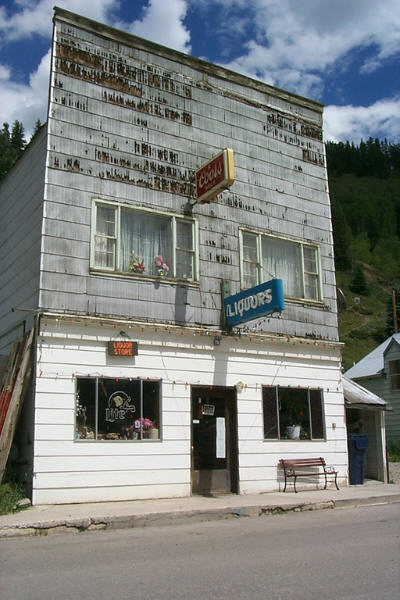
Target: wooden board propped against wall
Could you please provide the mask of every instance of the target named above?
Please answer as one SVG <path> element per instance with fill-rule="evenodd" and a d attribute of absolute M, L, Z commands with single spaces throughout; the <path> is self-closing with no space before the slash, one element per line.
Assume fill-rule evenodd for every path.
<path fill-rule="evenodd" d="M 34 337 L 34 328 L 33 327 L 21 343 L 14 344 L 9 357 L 7 368 L 2 385 L 0 399 L 0 484 L 3 477 L 14 436 L 25 392 L 31 376 L 31 350 Z"/>

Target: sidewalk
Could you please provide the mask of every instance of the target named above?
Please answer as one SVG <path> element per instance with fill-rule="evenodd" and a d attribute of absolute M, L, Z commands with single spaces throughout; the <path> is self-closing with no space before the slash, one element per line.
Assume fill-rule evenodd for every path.
<path fill-rule="evenodd" d="M 0 537 L 14 537 L 32 535 L 45 535 L 57 533 L 155 526 L 233 518 L 256 516 L 286 512 L 324 509 L 371 504 L 383 504 L 400 502 L 400 484 L 386 484 L 368 480 L 361 486 L 350 486 L 337 489 L 299 491 L 296 495 L 293 491 L 246 495 L 224 495 L 216 497 L 195 496 L 179 498 L 79 504 L 47 505 L 34 506 L 15 514 L 0 516 Z"/>

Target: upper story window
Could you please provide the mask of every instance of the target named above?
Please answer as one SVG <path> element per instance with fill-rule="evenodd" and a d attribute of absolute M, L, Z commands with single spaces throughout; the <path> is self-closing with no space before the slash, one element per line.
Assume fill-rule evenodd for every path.
<path fill-rule="evenodd" d="M 319 252 L 318 247 L 305 243 L 241 230 L 241 282 L 242 288 L 247 289 L 274 278 L 279 278 L 283 279 L 285 297 L 289 297 L 314 300 L 321 300 L 322 296 L 321 289 Z"/>
<path fill-rule="evenodd" d="M 106 271 L 192 281 L 197 280 L 196 247 L 196 225 L 195 220 L 152 211 L 145 211 L 120 205 L 95 201 L 93 213 L 93 232 L 91 262 L 92 268 Z"/>
<path fill-rule="evenodd" d="M 396 359 L 395 360 L 391 360 L 390 359 L 389 364 L 390 386 L 391 390 L 400 390 L 400 360 Z"/>

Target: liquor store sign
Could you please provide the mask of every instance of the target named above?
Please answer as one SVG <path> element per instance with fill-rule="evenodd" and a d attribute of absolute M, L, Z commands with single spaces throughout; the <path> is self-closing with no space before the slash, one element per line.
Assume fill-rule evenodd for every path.
<path fill-rule="evenodd" d="M 199 204 L 208 203 L 214 199 L 220 191 L 232 185 L 234 181 L 234 173 L 233 150 L 226 148 L 218 154 L 196 171 L 196 189 L 197 201 Z"/>
<path fill-rule="evenodd" d="M 137 342 L 124 340 L 113 340 L 108 342 L 108 355 L 113 356 L 125 357 L 138 356 L 138 346 Z"/>
<path fill-rule="evenodd" d="M 277 312 L 284 310 L 284 305 L 283 284 L 281 279 L 274 279 L 224 299 L 224 307 L 226 324 L 230 327 L 256 319 Z"/>

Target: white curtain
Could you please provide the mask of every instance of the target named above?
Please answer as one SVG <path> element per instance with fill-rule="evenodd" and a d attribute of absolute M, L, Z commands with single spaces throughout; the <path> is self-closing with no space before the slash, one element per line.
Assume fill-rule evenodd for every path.
<path fill-rule="evenodd" d="M 165 276 L 174 275 L 171 271 L 173 266 L 172 253 L 172 242 L 171 219 L 142 213 L 136 211 L 123 209 L 121 212 L 121 266 L 123 271 L 128 272 L 134 272 L 130 268 L 132 258 L 137 262 L 143 261 L 144 269 L 143 274 L 154 275 L 160 275 L 159 268 L 161 267 L 156 265 L 156 260 L 159 255 L 163 258 L 163 264 L 168 266 L 168 270 L 164 269 L 162 274 Z"/>
<path fill-rule="evenodd" d="M 262 242 L 262 252 L 263 280 L 267 281 L 273 278 L 281 278 L 283 281 L 284 295 L 291 297 L 303 297 L 302 282 L 301 248 L 298 244 L 277 239 L 263 237 Z"/>

